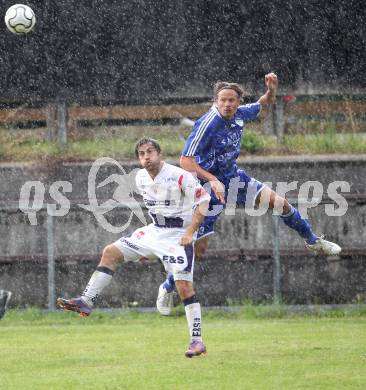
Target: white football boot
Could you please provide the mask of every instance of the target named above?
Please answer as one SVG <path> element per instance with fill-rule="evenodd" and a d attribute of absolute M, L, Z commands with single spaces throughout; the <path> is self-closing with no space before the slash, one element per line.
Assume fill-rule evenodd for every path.
<path fill-rule="evenodd" d="M 338 255 L 341 251 L 342 250 L 340 246 L 324 239 L 324 236 L 320 236 L 316 241 L 314 244 L 310 244 L 306 243 L 306 247 L 311 251 L 329 256 L 334 256 Z"/>
<path fill-rule="evenodd" d="M 173 305 L 173 296 L 174 292 L 167 292 L 167 291 L 164 287 L 164 283 L 162 283 L 159 288 L 158 296 L 156 302 L 156 306 L 159 313 L 166 316 L 170 315 Z"/>

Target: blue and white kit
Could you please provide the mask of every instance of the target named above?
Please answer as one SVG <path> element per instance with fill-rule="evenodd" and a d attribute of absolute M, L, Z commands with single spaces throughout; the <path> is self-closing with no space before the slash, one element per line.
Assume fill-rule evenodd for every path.
<path fill-rule="evenodd" d="M 227 120 L 222 117 L 216 107 L 214 106 L 203 116 L 196 121 L 192 131 L 186 142 L 182 155 L 189 157 L 194 157 L 199 166 L 217 177 L 225 186 L 225 199 L 227 199 L 230 180 L 238 177 L 240 183 L 236 201 L 237 205 L 249 205 L 252 207 L 258 194 L 264 187 L 263 183 L 251 177 L 243 170 L 238 168 L 236 161 L 240 153 L 241 140 L 245 123 L 255 119 L 261 111 L 261 106 L 259 102 L 240 106 L 235 114 L 232 118 Z M 201 238 L 210 234 L 214 233 L 214 225 L 220 214 L 220 212 L 215 212 L 216 215 L 206 216 L 198 232 L 197 239 Z M 221 212 L 226 207 L 216 197 L 212 191 L 209 211 L 212 211 L 214 207 L 221 207 Z"/>
<path fill-rule="evenodd" d="M 192 216 L 196 207 L 203 202 L 208 202 L 210 197 L 197 180 L 191 173 L 170 164 L 164 163 L 157 176 L 153 180 L 146 169 L 141 169 L 136 176 L 136 186 L 142 197 L 153 223 L 135 230 L 130 237 L 123 237 L 113 243 L 123 254 L 125 261 L 137 261 L 142 257 L 150 259 L 160 259 L 168 273 L 173 274 L 175 280 L 182 280 L 193 281 L 194 252 L 192 245 L 182 246 L 177 243 L 192 221 Z"/>

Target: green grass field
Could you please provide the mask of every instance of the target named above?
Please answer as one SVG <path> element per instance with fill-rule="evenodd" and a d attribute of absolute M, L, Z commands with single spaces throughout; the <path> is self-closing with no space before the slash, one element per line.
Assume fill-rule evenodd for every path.
<path fill-rule="evenodd" d="M 67 145 L 62 149 L 54 142 L 46 141 L 45 130 L 9 130 L 0 128 L 0 161 L 30 161 L 59 159 L 68 161 L 91 160 L 105 156 L 118 159 L 135 159 L 134 152 L 135 141 L 142 136 L 142 132 L 124 134 L 121 128 L 117 134 L 105 134 L 101 128 L 97 136 L 92 136 L 75 139 L 69 139 Z M 262 134 L 252 129 L 247 128 L 241 144 L 241 155 L 261 155 L 332 154 L 340 153 L 355 154 L 366 153 L 366 138 L 364 134 L 350 133 L 336 133 L 334 128 L 330 128 L 322 133 L 287 135 L 279 140 L 272 136 Z M 145 135 L 152 136 L 158 140 L 162 147 L 164 156 L 176 158 L 180 156 L 185 143 L 185 139 L 190 132 L 186 130 L 181 132 L 165 129 L 160 131 L 146 130 Z"/>
<path fill-rule="evenodd" d="M 90 318 L 81 318 L 72 313 L 43 314 L 38 310 L 8 312 L 0 324 L 0 389 L 204 389 L 281 389 L 364 389 L 366 382 L 366 313 L 344 313 L 333 315 L 285 315 L 275 312 L 264 315 L 248 310 L 230 312 L 204 311 L 203 333 L 208 350 L 207 356 L 188 359 L 183 356 L 188 343 L 188 334 L 182 310 L 171 317 L 161 317 L 154 313 L 140 313 L 124 311 L 109 313 L 95 312 Z"/>

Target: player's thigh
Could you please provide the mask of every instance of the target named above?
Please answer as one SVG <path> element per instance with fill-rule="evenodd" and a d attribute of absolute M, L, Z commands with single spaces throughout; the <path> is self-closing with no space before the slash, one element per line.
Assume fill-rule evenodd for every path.
<path fill-rule="evenodd" d="M 155 244 L 157 246 L 156 238 L 151 230 L 148 225 L 142 228 L 140 228 L 134 231 L 131 236 L 127 237 L 122 237 L 116 241 L 112 244 L 122 253 L 125 261 L 137 261 L 142 258 L 146 258 L 151 259 L 156 257 L 153 249 Z"/>
<path fill-rule="evenodd" d="M 117 261 L 122 259 L 123 258 L 123 254 L 121 250 L 113 243 L 108 245 L 103 249 L 102 258 L 109 261 Z"/>
<path fill-rule="evenodd" d="M 113 270 L 114 271 L 116 270 L 119 263 L 124 260 L 124 256 L 122 250 L 113 244 L 109 244 L 104 248 L 101 259 L 99 265 L 100 266 L 107 267 Z"/>
<path fill-rule="evenodd" d="M 256 206 L 264 207 L 268 207 L 269 209 L 273 209 L 279 214 L 285 214 L 291 211 L 291 207 L 289 203 L 285 198 L 280 196 L 274 191 L 266 185 L 258 195 L 256 201 Z"/>
<path fill-rule="evenodd" d="M 155 254 L 159 257 L 167 273 L 172 274 L 175 281 L 181 280 L 193 283 L 194 255 L 194 249 L 192 243 L 191 245 L 181 246 L 176 241 L 171 243 L 163 242 L 160 243 L 160 247 L 156 250 Z"/>
<path fill-rule="evenodd" d="M 206 251 L 208 247 L 209 237 L 209 235 L 205 235 L 207 236 L 201 237 L 201 238 L 196 240 L 194 246 L 195 253 L 195 257 L 198 258 L 202 256 Z M 212 233 L 214 232 L 212 229 Z"/>
<path fill-rule="evenodd" d="M 254 207 L 254 206 L 259 195 L 264 188 L 267 188 L 263 183 L 247 175 L 245 171 L 241 170 L 238 171 L 240 183 L 238 191 L 237 200 L 237 205 L 245 206 L 250 208 Z"/>

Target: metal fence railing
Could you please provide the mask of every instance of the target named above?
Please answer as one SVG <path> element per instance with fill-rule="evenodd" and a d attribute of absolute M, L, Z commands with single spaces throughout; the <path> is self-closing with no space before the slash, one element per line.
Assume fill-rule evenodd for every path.
<path fill-rule="evenodd" d="M 20 126 L 24 128 L 35 126 L 47 127 L 47 138 L 63 145 L 67 143 L 69 130 L 74 130 L 81 126 L 91 125 L 104 127 L 112 125 L 140 124 L 175 124 L 184 123 L 185 118 L 196 119 L 205 113 L 212 103 L 211 97 L 200 98 L 166 100 L 155 104 L 137 105 L 129 105 L 119 102 L 98 105 L 82 106 L 63 102 L 34 104 L 30 107 L 26 104 L 12 105 L 1 105 L 0 110 L 0 123 L 4 126 Z M 359 94 L 357 95 L 301 95 L 297 96 L 287 95 L 278 96 L 277 101 L 273 108 L 264 110 L 263 119 L 256 125 L 264 133 L 281 137 L 285 134 L 301 131 L 307 131 L 311 132 L 324 129 L 324 124 L 331 124 L 337 131 L 348 132 L 366 132 L 366 95 Z M 257 100 L 258 96 L 245 96 L 245 102 L 252 102 Z"/>

